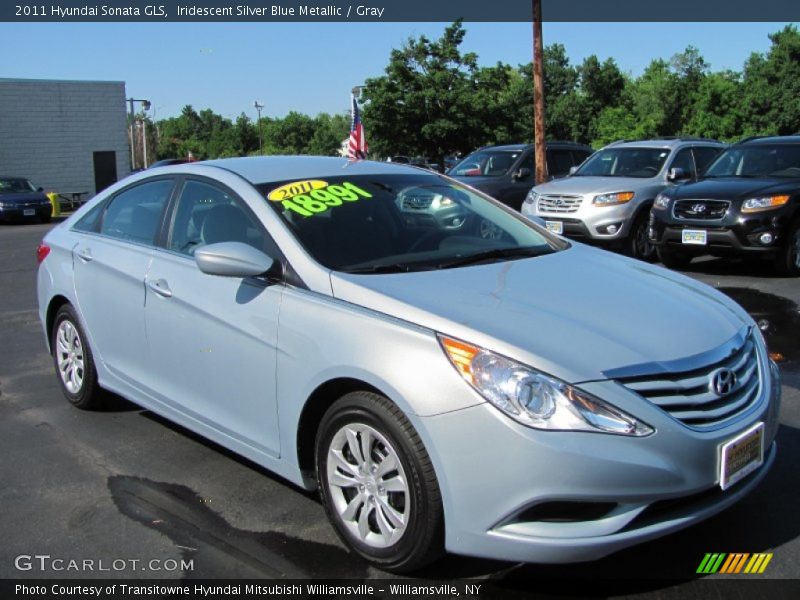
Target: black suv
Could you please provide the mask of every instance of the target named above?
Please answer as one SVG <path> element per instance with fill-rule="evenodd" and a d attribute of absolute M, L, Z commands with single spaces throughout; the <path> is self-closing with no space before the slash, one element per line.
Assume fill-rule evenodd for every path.
<path fill-rule="evenodd" d="M 760 255 L 773 257 L 779 273 L 800 275 L 800 135 L 789 136 L 748 138 L 728 148 L 709 165 L 699 181 L 667 189 L 656 198 L 651 211 L 649 237 L 657 249 L 660 260 L 668 267 L 679 268 L 688 264 L 697 255 Z"/>
<path fill-rule="evenodd" d="M 523 201 L 529 190 L 535 185 L 534 176 L 534 144 L 517 144 L 513 145 L 489 146 L 478 149 L 464 158 L 446 173 L 463 182 L 484 192 L 516 210 L 520 210 Z M 571 168 L 580 164 L 594 152 L 590 147 L 569 141 L 547 141 L 546 146 L 546 162 L 549 179 L 563 177 L 569 174 Z"/>

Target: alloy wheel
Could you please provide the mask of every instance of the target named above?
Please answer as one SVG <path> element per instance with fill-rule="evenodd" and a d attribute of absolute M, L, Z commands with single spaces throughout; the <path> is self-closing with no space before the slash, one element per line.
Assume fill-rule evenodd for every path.
<path fill-rule="evenodd" d="M 56 335 L 56 342 L 57 362 L 59 375 L 67 391 L 72 394 L 78 394 L 82 388 L 85 373 L 83 345 L 79 333 L 71 321 L 65 320 L 59 324 Z"/>

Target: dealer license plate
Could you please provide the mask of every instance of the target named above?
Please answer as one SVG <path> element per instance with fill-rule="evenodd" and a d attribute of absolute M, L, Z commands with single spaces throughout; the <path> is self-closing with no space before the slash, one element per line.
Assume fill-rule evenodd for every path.
<path fill-rule="evenodd" d="M 682 243 L 684 244 L 707 245 L 707 232 L 704 230 L 682 230 Z"/>
<path fill-rule="evenodd" d="M 563 222 L 559 221 L 545 221 L 545 223 L 547 230 L 553 233 L 558 234 L 563 234 Z"/>
<path fill-rule="evenodd" d="M 23 211 L 23 215 L 26 216 L 35 216 L 36 212 L 35 209 L 24 209 Z"/>
<path fill-rule="evenodd" d="M 721 447 L 720 482 L 720 486 L 723 490 L 733 485 L 757 469 L 763 463 L 764 423 L 759 423 L 725 444 Z"/>

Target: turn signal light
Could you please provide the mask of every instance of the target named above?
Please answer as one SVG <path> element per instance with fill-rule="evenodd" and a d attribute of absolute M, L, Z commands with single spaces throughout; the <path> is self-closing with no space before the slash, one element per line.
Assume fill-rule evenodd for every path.
<path fill-rule="evenodd" d="M 472 360 L 481 350 L 477 347 L 458 340 L 442 336 L 440 339 L 443 346 L 453 364 L 466 381 L 472 384 L 475 383 L 472 371 Z"/>

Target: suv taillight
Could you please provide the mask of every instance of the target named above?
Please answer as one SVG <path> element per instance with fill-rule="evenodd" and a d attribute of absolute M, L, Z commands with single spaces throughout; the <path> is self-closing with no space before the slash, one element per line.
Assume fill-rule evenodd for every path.
<path fill-rule="evenodd" d="M 50 252 L 51 248 L 43 242 L 37 247 L 37 264 L 41 264 Z"/>

